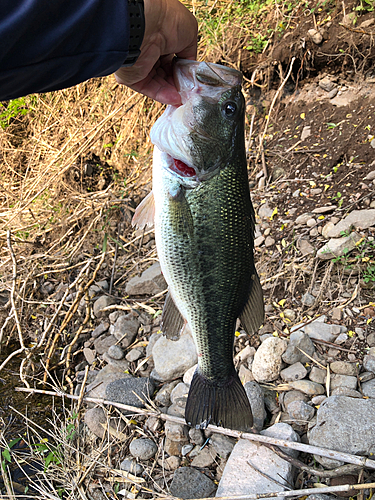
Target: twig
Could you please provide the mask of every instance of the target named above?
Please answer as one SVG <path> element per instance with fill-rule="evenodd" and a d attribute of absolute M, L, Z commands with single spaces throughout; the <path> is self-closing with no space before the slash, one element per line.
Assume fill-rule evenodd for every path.
<path fill-rule="evenodd" d="M 17 263 L 15 255 L 12 247 L 11 240 L 11 232 L 9 229 L 7 232 L 7 244 L 11 257 L 13 265 L 12 282 L 11 292 L 10 294 L 11 306 L 13 313 L 15 322 L 17 326 L 18 335 L 21 348 L 25 349 L 23 338 L 22 331 L 19 320 L 15 302 L 15 297 L 14 299 L 15 294 L 17 275 Z"/>
<path fill-rule="evenodd" d="M 217 433 L 230 436 L 236 438 L 241 438 L 253 441 L 270 444 L 300 451 L 358 465 L 364 467 L 375 469 L 375 461 L 365 457 L 357 456 L 342 452 L 305 444 L 303 443 L 283 440 L 261 435 L 242 432 L 210 425 L 206 428 Z M 186 425 L 185 419 L 153 411 L 145 410 L 135 407 L 97 398 L 84 397 L 83 401 L 104 405 L 108 405 L 128 411 L 134 414 L 155 415 L 164 420 Z M 77 400 L 79 396 L 70 395 L 62 392 L 49 391 L 30 388 L 15 388 L 16 391 L 20 392 L 35 393 L 67 398 Z"/>

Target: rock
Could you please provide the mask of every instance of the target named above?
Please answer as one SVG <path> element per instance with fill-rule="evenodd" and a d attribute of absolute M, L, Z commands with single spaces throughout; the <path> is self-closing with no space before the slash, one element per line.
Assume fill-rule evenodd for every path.
<path fill-rule="evenodd" d="M 167 411 L 168 414 L 173 416 L 177 416 L 183 418 L 184 418 L 185 414 L 186 400 L 180 399 L 175 403 L 170 406 Z"/>
<path fill-rule="evenodd" d="M 309 375 L 310 380 L 319 384 L 324 384 L 326 383 L 327 371 L 323 369 L 313 366 Z"/>
<path fill-rule="evenodd" d="M 363 383 L 373 379 L 375 375 L 374 373 L 370 372 L 362 372 L 359 377 L 360 382 Z"/>
<path fill-rule="evenodd" d="M 301 141 L 303 141 L 309 137 L 311 136 L 311 126 L 304 126 L 301 133 Z"/>
<path fill-rule="evenodd" d="M 98 337 L 108 330 L 109 326 L 110 326 L 108 321 L 103 321 L 95 328 L 91 335 L 93 339 Z"/>
<path fill-rule="evenodd" d="M 295 401 L 300 401 L 307 402 L 308 398 L 306 395 L 299 391 L 293 390 L 284 393 L 283 397 L 281 401 L 284 411 L 287 411 L 289 404 Z"/>
<path fill-rule="evenodd" d="M 145 423 L 146 428 L 147 428 L 153 432 L 155 432 L 159 430 L 161 428 L 162 424 L 160 419 L 156 417 L 152 416 L 151 416 L 149 417 L 148 417 Z"/>
<path fill-rule="evenodd" d="M 331 396 L 344 396 L 358 398 L 362 398 L 362 394 L 360 392 L 350 388 L 343 386 L 339 387 L 338 387 L 331 391 Z"/>
<path fill-rule="evenodd" d="M 179 457 L 175 456 L 171 456 L 167 458 L 166 458 L 164 462 L 160 465 L 170 471 L 175 470 L 179 467 L 180 467 L 181 461 L 181 460 Z"/>
<path fill-rule="evenodd" d="M 289 320 L 289 321 L 293 323 L 294 322 L 296 318 L 296 314 L 294 310 L 288 309 L 284 309 L 284 317 Z"/>
<path fill-rule="evenodd" d="M 287 409 L 289 416 L 298 421 L 302 421 L 302 423 L 306 423 L 308 421 L 312 419 L 315 413 L 315 409 L 311 406 L 303 401 L 294 401 L 289 404 Z"/>
<path fill-rule="evenodd" d="M 151 396 L 155 387 L 149 378 L 143 377 L 140 378 L 128 377 L 111 382 L 106 388 L 105 395 L 107 400 L 132 406 L 139 408 L 144 408 L 144 403 L 141 401 L 147 401 Z"/>
<path fill-rule="evenodd" d="M 163 385 L 162 387 L 157 393 L 155 397 L 155 401 L 159 403 L 160 405 L 165 406 L 170 406 L 171 402 L 170 398 L 172 390 L 179 384 L 179 380 L 175 380 L 171 382 Z"/>
<path fill-rule="evenodd" d="M 269 206 L 268 201 L 260 206 L 257 213 L 260 218 L 262 218 L 266 219 L 271 217 L 273 213 L 273 209 Z"/>
<path fill-rule="evenodd" d="M 315 226 L 316 224 L 316 220 L 314 218 L 310 218 L 312 219 L 309 219 L 306 223 L 307 226 L 311 228 Z"/>
<path fill-rule="evenodd" d="M 167 437 L 166 436 L 164 443 L 164 449 L 167 454 L 171 456 L 177 456 L 181 454 L 183 448 L 188 442 L 187 440 L 183 441 L 174 441 Z"/>
<path fill-rule="evenodd" d="M 129 280 L 126 286 L 125 293 L 129 295 L 154 295 L 163 291 L 168 287 L 162 274 L 159 261 L 154 263 L 154 264 L 142 273 L 140 277 L 136 276 Z"/>
<path fill-rule="evenodd" d="M 289 382 L 288 385 L 292 388 L 299 391 L 303 392 L 305 394 L 313 396 L 313 395 L 317 395 L 324 394 L 325 390 L 323 386 L 320 384 L 307 380 L 299 380 L 297 381 Z"/>
<path fill-rule="evenodd" d="M 125 459 L 121 462 L 120 467 L 120 469 L 130 473 L 136 476 L 140 476 L 143 473 L 144 469 L 142 465 L 138 463 L 133 459 Z"/>
<path fill-rule="evenodd" d="M 181 450 L 181 455 L 184 456 L 185 456 L 191 452 L 194 447 L 194 445 L 190 443 L 183 446 Z"/>
<path fill-rule="evenodd" d="M 367 337 L 367 344 L 371 347 L 375 347 L 375 332 L 370 333 Z"/>
<path fill-rule="evenodd" d="M 307 307 L 311 307 L 314 305 L 315 301 L 315 297 L 309 293 L 307 291 L 302 297 L 301 301 L 303 305 Z"/>
<path fill-rule="evenodd" d="M 86 360 L 89 365 L 92 365 L 96 358 L 96 351 L 89 348 L 84 348 L 83 350 L 83 354 Z"/>
<path fill-rule="evenodd" d="M 275 239 L 270 236 L 267 236 L 266 240 L 265 238 L 265 245 L 267 248 L 273 246 L 275 243 Z"/>
<path fill-rule="evenodd" d="M 357 229 L 366 229 L 370 227 L 375 225 L 375 209 L 367 209 L 363 210 L 354 210 L 347 216 L 339 222 L 329 231 L 328 236 L 331 238 L 338 238 L 342 232 L 347 232 L 353 227 Z"/>
<path fill-rule="evenodd" d="M 297 247 L 300 252 L 301 252 L 302 256 L 311 255 L 313 255 L 315 251 L 314 247 L 311 244 L 307 239 L 303 238 L 299 238 L 297 241 Z"/>
<path fill-rule="evenodd" d="M 202 468 L 211 466 L 215 461 L 216 455 L 217 455 L 215 450 L 209 445 L 201 449 L 198 453 L 193 459 L 190 466 L 195 467 Z"/>
<path fill-rule="evenodd" d="M 364 396 L 371 398 L 375 398 L 375 379 L 372 379 L 362 384 L 362 391 Z"/>
<path fill-rule="evenodd" d="M 322 34 L 318 31 L 315 29 L 313 28 L 308 30 L 308 34 L 311 39 L 316 45 L 320 45 L 323 40 L 323 38 Z"/>
<path fill-rule="evenodd" d="M 323 238 L 328 239 L 329 239 L 328 235 L 330 230 L 333 228 L 334 228 L 335 224 L 331 221 L 327 222 L 322 229 L 322 234 Z M 337 309 L 336 307 L 335 309 Z"/>
<path fill-rule="evenodd" d="M 306 325 L 304 329 L 305 333 L 312 339 L 321 340 L 329 342 L 333 342 L 340 333 L 341 329 L 339 325 L 334 325 L 318 322 L 320 321 L 314 321 L 311 323 Z"/>
<path fill-rule="evenodd" d="M 283 380 L 287 382 L 295 380 L 299 380 L 302 379 L 307 375 L 307 371 L 303 365 L 299 362 L 289 366 L 285 369 L 280 372 L 280 375 Z"/>
<path fill-rule="evenodd" d="M 84 421 L 92 433 L 101 439 L 108 439 L 111 434 L 110 434 L 106 428 L 108 424 L 112 430 L 119 432 L 123 430 L 126 426 L 122 420 L 114 419 L 109 419 L 106 413 L 103 409 L 99 407 L 94 407 L 86 410 L 84 418 Z"/>
<path fill-rule="evenodd" d="M 309 336 L 301 330 L 291 333 L 288 346 L 285 352 L 282 357 L 284 362 L 291 365 L 299 362 L 303 363 L 310 362 L 310 359 L 302 353 L 304 352 L 310 356 L 314 356 L 315 348 Z"/>
<path fill-rule="evenodd" d="M 204 474 L 203 474 L 192 467 L 181 467 L 174 471 L 173 479 L 170 485 L 170 492 L 173 496 L 184 499 L 197 498 L 203 498 L 211 496 L 214 494 L 216 487 L 215 483 Z"/>
<path fill-rule="evenodd" d="M 254 381 L 254 377 L 252 372 L 250 369 L 246 368 L 246 366 L 242 364 L 239 369 L 238 375 L 242 384 L 245 385 L 246 383 Z"/>
<path fill-rule="evenodd" d="M 340 345 L 344 343 L 348 340 L 348 335 L 344 333 L 341 333 L 336 337 L 335 342 L 338 345 Z"/>
<path fill-rule="evenodd" d="M 323 246 L 317 253 L 317 257 L 323 260 L 328 260 L 337 257 L 342 256 L 356 248 L 356 244 L 362 237 L 358 234 L 354 232 L 347 236 L 343 236 L 340 238 L 336 238 L 330 239 L 328 243 Z M 332 229 L 330 233 L 334 230 Z"/>
<path fill-rule="evenodd" d="M 117 301 L 115 298 L 104 295 L 102 295 L 96 300 L 95 301 L 93 305 L 93 312 L 96 317 L 100 317 L 104 315 L 105 313 L 104 311 L 100 311 L 106 307 L 107 307 L 116 303 Z"/>
<path fill-rule="evenodd" d="M 148 460 L 153 457 L 156 453 L 158 449 L 157 445 L 151 439 L 145 438 L 137 438 L 132 441 L 129 446 L 129 451 L 133 457 L 137 458 L 140 460 Z"/>
<path fill-rule="evenodd" d="M 247 396 L 249 400 L 253 416 L 253 426 L 257 432 L 262 431 L 266 415 L 267 417 L 265 408 L 263 392 L 260 386 L 256 382 L 248 381 L 244 386 Z"/>
<path fill-rule="evenodd" d="M 281 368 L 282 360 L 281 356 L 285 351 L 287 347 L 287 343 L 283 340 L 277 337 L 272 337 L 266 339 L 259 347 L 254 357 L 252 368 L 252 372 L 256 381 L 268 382 L 276 379 L 279 375 Z"/>
<path fill-rule="evenodd" d="M 318 405 L 322 404 L 325 399 L 327 399 L 327 396 L 323 395 L 319 396 L 316 396 L 311 399 L 311 401 L 314 405 Z"/>
<path fill-rule="evenodd" d="M 136 317 L 132 314 L 128 314 L 126 315 L 122 315 L 118 317 L 114 325 L 113 334 L 117 341 L 121 341 L 121 346 L 125 348 L 129 346 L 134 340 L 138 332 L 139 327 L 140 323 Z"/>
<path fill-rule="evenodd" d="M 295 224 L 299 224 L 304 225 L 308 222 L 307 221 L 311 219 L 311 213 L 304 213 L 306 214 L 302 214 L 296 218 L 295 223 Z"/>
<path fill-rule="evenodd" d="M 109 347 L 108 351 L 108 355 L 112 358 L 116 360 L 120 360 L 123 359 L 124 355 L 124 352 L 122 348 L 117 345 L 113 345 Z"/>
<path fill-rule="evenodd" d="M 153 348 L 152 353 L 156 371 L 160 377 L 161 380 L 168 381 L 183 376 L 187 370 L 197 363 L 197 354 L 194 342 L 189 330 L 185 328 L 184 332 L 181 335 L 179 340 L 175 341 L 170 340 L 163 336 L 158 339 Z"/>
<path fill-rule="evenodd" d="M 254 246 L 257 247 L 261 246 L 265 241 L 265 237 L 261 235 L 262 236 L 257 237 L 254 241 Z"/>
<path fill-rule="evenodd" d="M 197 367 L 197 364 L 194 365 L 186 371 L 183 377 L 183 382 L 188 385 L 190 386 L 193 376 Z"/>
<path fill-rule="evenodd" d="M 372 171 L 368 174 L 367 175 L 365 178 L 365 180 L 369 180 L 371 181 L 375 179 L 375 170 Z"/>
<path fill-rule="evenodd" d="M 363 368 L 367 371 L 374 373 L 375 373 L 375 347 L 371 347 L 369 352 L 368 354 L 364 356 L 363 363 Z"/>
<path fill-rule="evenodd" d="M 333 373 L 344 375 L 356 376 L 357 374 L 357 367 L 355 363 L 352 363 L 344 361 L 335 361 L 330 364 L 330 368 Z"/>
<path fill-rule="evenodd" d="M 102 354 L 102 359 L 112 366 L 113 368 L 121 371 L 124 373 L 128 370 L 129 366 L 129 362 L 124 359 L 120 360 L 116 360 L 112 358 L 106 353 Z"/>
<path fill-rule="evenodd" d="M 183 445 L 188 442 L 188 427 L 189 426 L 167 421 L 165 424 L 165 436 L 171 440 L 176 442 L 183 443 Z"/>
<path fill-rule="evenodd" d="M 109 347 L 115 344 L 117 340 L 116 339 L 113 335 L 103 335 L 94 340 L 94 346 L 97 354 L 101 355 L 108 351 Z"/>
<path fill-rule="evenodd" d="M 328 96 L 327 94 L 328 99 L 332 99 L 335 98 L 338 93 L 339 89 L 337 88 L 333 88 L 329 93 L 328 91 Z"/>
<path fill-rule="evenodd" d="M 205 438 L 201 429 L 199 429 L 191 428 L 189 431 L 189 435 L 190 441 L 194 444 L 198 445 L 202 445 L 204 443 L 205 439 Z"/>
<path fill-rule="evenodd" d="M 130 350 L 125 357 L 127 361 L 132 362 L 134 362 L 141 358 L 143 355 L 143 351 L 137 348 L 134 348 Z"/>
<path fill-rule="evenodd" d="M 293 472 L 291 464 L 282 459 L 270 449 L 258 443 L 249 441 L 244 439 L 239 439 L 232 452 L 225 466 L 222 477 L 219 484 L 217 492 L 218 497 L 226 496 L 230 499 L 236 495 L 249 495 L 261 492 L 263 493 L 280 491 L 284 484 L 286 489 L 289 489 L 289 484 L 293 484 Z M 276 424 L 279 427 L 273 426 L 266 431 L 262 431 L 262 434 L 285 439 L 285 431 L 281 432 L 280 425 L 283 426 L 287 424 Z M 276 479 L 273 482 L 270 478 Z"/>
<path fill-rule="evenodd" d="M 357 378 L 354 376 L 345 375 L 337 374 L 332 374 L 331 377 L 330 384 L 331 390 L 335 390 L 337 388 L 342 387 L 346 387 L 352 389 L 356 389 L 357 385 Z"/>
<path fill-rule="evenodd" d="M 375 436 L 375 401 L 370 399 L 366 400 L 340 396 L 331 396 L 324 401 L 317 412 L 317 423 L 308 433 L 309 444 L 330 449 L 363 456 L 375 453 L 375 441 L 368 436 Z M 316 460 L 325 467 L 330 468 L 334 468 L 342 465 L 342 462 L 315 455 Z"/>
<path fill-rule="evenodd" d="M 121 371 L 110 365 L 106 365 L 103 369 L 99 371 L 94 381 L 86 386 L 86 396 L 98 399 L 105 399 L 106 395 L 105 396 L 107 386 L 112 382 L 116 380 L 132 376 L 127 374 Z"/>
<path fill-rule="evenodd" d="M 172 402 L 172 403 L 176 403 L 177 400 L 181 398 L 185 398 L 186 400 L 189 391 L 189 387 L 186 383 L 180 382 L 175 386 L 171 392 L 171 394 L 170 398 Z"/>
<path fill-rule="evenodd" d="M 330 77 L 325 77 L 319 81 L 319 87 L 326 91 L 326 92 L 330 92 L 335 86 L 334 82 L 333 82 L 328 78 Z"/>
<path fill-rule="evenodd" d="M 216 452 L 221 458 L 226 459 L 231 453 L 236 443 L 236 440 L 227 436 L 219 434 L 213 433 L 210 439 L 210 443 Z"/>
<path fill-rule="evenodd" d="M 265 436 L 281 439 L 288 441 L 296 442 L 300 442 L 300 437 L 291 426 L 285 423 L 277 423 L 264 430 L 259 433 Z M 299 454 L 298 450 L 283 448 L 283 451 L 287 454 L 295 458 L 297 458 Z"/>
<path fill-rule="evenodd" d="M 306 500 L 332 500 L 332 498 L 336 498 L 329 495 L 322 494 L 316 493 L 317 494 L 312 494 L 308 496 L 307 496 Z"/>

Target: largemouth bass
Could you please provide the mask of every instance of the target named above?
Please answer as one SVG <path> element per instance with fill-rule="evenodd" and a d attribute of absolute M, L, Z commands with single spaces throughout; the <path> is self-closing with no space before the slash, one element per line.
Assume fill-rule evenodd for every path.
<path fill-rule="evenodd" d="M 249 335 L 255 332 L 263 322 L 264 313 L 262 292 L 254 264 L 253 252 L 254 212 L 250 198 L 244 138 L 244 100 L 241 90 L 241 72 L 218 65 L 179 60 L 175 66 L 175 80 L 182 99 L 182 105 L 178 107 L 169 106 L 152 128 L 151 139 L 155 146 L 153 162 L 153 191 L 137 208 L 133 222 L 141 227 L 154 221 L 156 243 L 160 264 L 169 289 L 162 316 L 162 331 L 170 335 L 178 333 L 186 322 L 190 326 L 198 352 L 198 366 L 191 383 L 185 413 L 187 423 L 197 428 L 204 428 L 210 423 L 244 431 L 252 426 L 252 414 L 247 396 L 235 370 L 233 360 L 233 343 L 237 317 Z"/>

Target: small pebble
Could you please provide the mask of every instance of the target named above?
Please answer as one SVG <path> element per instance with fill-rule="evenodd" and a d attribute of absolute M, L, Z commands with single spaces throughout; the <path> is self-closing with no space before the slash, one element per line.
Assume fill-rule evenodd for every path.
<path fill-rule="evenodd" d="M 130 443 L 129 450 L 132 456 L 141 460 L 147 460 L 153 457 L 156 453 L 158 448 L 156 444 L 150 439 L 146 438 L 139 438 L 135 439 Z"/>
<path fill-rule="evenodd" d="M 120 469 L 128 472 L 136 476 L 140 476 L 143 473 L 144 469 L 142 465 L 138 463 L 133 459 L 126 459 L 122 461 L 120 465 Z"/>
<path fill-rule="evenodd" d="M 134 348 L 130 350 L 125 357 L 126 360 L 130 362 L 134 362 L 138 360 L 143 354 L 141 350 L 137 348 Z"/>
<path fill-rule="evenodd" d="M 124 355 L 124 352 L 122 348 L 117 345 L 111 345 L 108 349 L 108 354 L 112 359 L 119 360 L 123 359 Z"/>
<path fill-rule="evenodd" d="M 185 456 L 193 449 L 194 445 L 192 444 L 187 444 L 183 446 L 182 447 L 181 452 L 182 456 Z"/>
<path fill-rule="evenodd" d="M 315 408 L 309 405 L 303 401 L 292 401 L 288 406 L 287 410 L 289 415 L 293 418 L 297 420 L 308 421 L 312 419 L 315 413 Z"/>

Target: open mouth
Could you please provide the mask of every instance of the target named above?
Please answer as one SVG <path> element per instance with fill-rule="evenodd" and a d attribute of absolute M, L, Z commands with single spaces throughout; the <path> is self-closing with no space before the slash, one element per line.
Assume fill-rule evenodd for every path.
<path fill-rule="evenodd" d="M 173 159 L 173 163 L 170 169 L 177 174 L 183 177 L 194 177 L 196 174 L 195 169 L 189 166 L 180 160 L 176 159 Z"/>

